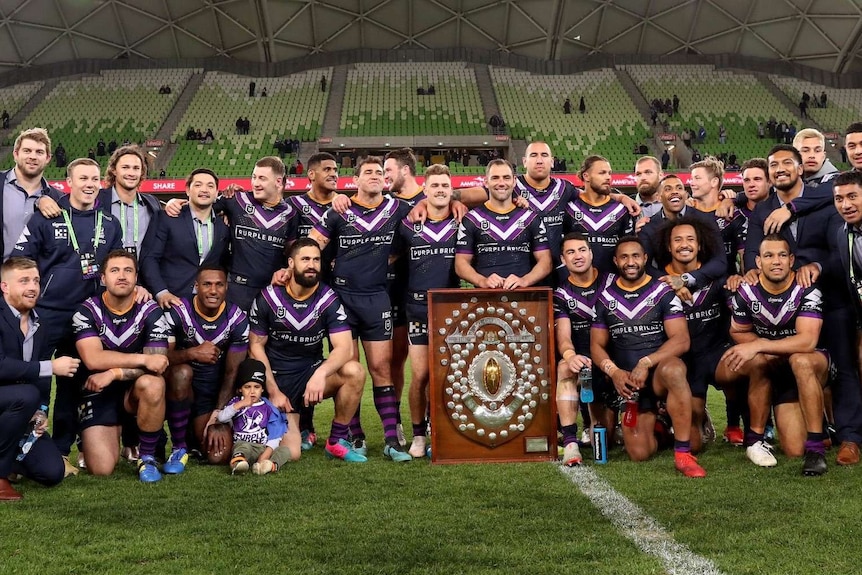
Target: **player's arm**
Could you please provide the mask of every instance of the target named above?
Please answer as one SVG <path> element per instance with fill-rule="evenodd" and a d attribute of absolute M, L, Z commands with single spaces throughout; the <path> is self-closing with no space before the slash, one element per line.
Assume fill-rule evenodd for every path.
<path fill-rule="evenodd" d="M 758 353 L 765 353 L 785 356 L 798 353 L 809 353 L 814 351 L 818 342 L 823 322 L 821 318 L 803 316 L 797 318 L 795 324 L 796 334 L 794 335 L 774 340 L 763 338 L 759 338 L 751 344 Z"/>
<path fill-rule="evenodd" d="M 610 339 L 609 331 L 604 327 L 592 326 L 590 333 L 590 352 L 593 362 L 611 379 L 616 390 L 619 395 L 626 399 L 630 398 L 632 393 L 638 388 L 631 380 L 631 375 L 629 371 L 618 368 L 609 355 L 608 350 Z"/>
<path fill-rule="evenodd" d="M 704 287 L 709 283 L 726 277 L 733 270 L 728 270 L 727 259 L 726 255 L 723 249 L 715 251 L 712 258 L 703 263 L 701 267 L 691 273 L 694 279 L 694 285 L 690 286 L 690 292 Z M 713 238 L 717 243 L 713 244 L 723 247 L 724 243 L 717 225 L 715 222 L 711 222 L 710 233 L 717 236 Z"/>
<path fill-rule="evenodd" d="M 242 352 L 236 351 L 230 351 L 226 356 L 225 362 L 224 375 L 221 387 L 219 391 L 217 405 L 226 405 L 231 398 L 239 365 L 248 356 L 247 350 Z"/>
<path fill-rule="evenodd" d="M 81 358 L 88 369 L 92 371 L 104 371 L 117 368 L 123 371 L 117 379 L 131 379 L 141 375 L 146 372 L 161 374 L 167 366 L 166 348 L 162 347 L 145 347 L 142 353 L 138 354 L 121 352 L 104 349 L 100 337 L 87 337 L 76 341 L 76 347 Z M 134 377 L 124 377 L 129 373 Z"/>
<path fill-rule="evenodd" d="M 731 320 L 730 335 L 732 341 L 736 344 L 749 343 L 761 338 L 755 334 L 752 323 L 742 323 L 738 322 L 734 319 Z"/>
<path fill-rule="evenodd" d="M 316 370 L 307 383 L 304 395 L 304 401 L 306 405 L 313 405 L 323 401 L 326 385 L 326 380 L 329 376 L 334 374 L 352 359 L 353 351 L 352 333 L 349 329 L 336 332 L 328 332 L 331 347 L 328 357 Z"/>
<path fill-rule="evenodd" d="M 641 209 L 637 202 L 631 197 L 621 192 L 613 191 L 610 195 L 611 199 L 621 203 L 627 209 L 630 216 L 634 218 L 640 215 Z"/>
<path fill-rule="evenodd" d="M 479 288 L 489 288 L 488 278 L 477 272 L 472 263 L 473 258 L 472 254 L 460 253 L 455 253 L 455 270 L 457 275 L 462 279 Z"/>
<path fill-rule="evenodd" d="M 522 277 L 520 284 L 516 287 L 528 287 L 534 285 L 547 277 L 552 272 L 552 263 L 551 252 L 547 249 L 532 251 L 535 263 L 531 271 Z"/>
<path fill-rule="evenodd" d="M 485 203 L 488 199 L 488 192 L 482 187 L 470 187 L 472 188 L 457 189 L 453 190 L 452 197 L 452 201 L 458 201 L 470 208 L 474 208 Z"/>
<path fill-rule="evenodd" d="M 290 410 L 291 408 L 289 400 L 279 389 L 274 378 L 269 360 L 265 352 L 265 346 L 268 340 L 268 336 L 258 334 L 253 331 L 249 333 L 249 357 L 257 360 L 264 364 L 266 372 L 266 389 L 271 402 L 280 409 L 285 410 Z"/>
<path fill-rule="evenodd" d="M 585 366 L 591 364 L 588 356 L 589 350 L 576 350 L 572 341 L 571 334 L 571 320 L 567 317 L 558 317 L 555 322 L 555 331 L 557 347 L 557 351 L 572 371 L 573 373 L 577 373 Z"/>
<path fill-rule="evenodd" d="M 667 359 L 675 357 L 680 357 L 688 351 L 690 346 L 690 338 L 686 317 L 672 317 L 664 320 L 663 324 L 667 340 L 654 352 L 643 357 L 641 361 L 647 364 L 647 367 L 651 367 Z"/>
<path fill-rule="evenodd" d="M 748 227 L 745 245 L 743 263 L 743 269 L 747 275 L 752 272 L 759 275 L 756 266 L 756 257 L 759 253 L 760 244 L 764 237 L 764 224 L 763 215 L 760 210 L 755 209 L 748 221 Z"/>
<path fill-rule="evenodd" d="M 330 240 L 329 238 L 325 236 L 318 230 L 313 227 L 309 233 L 308 237 L 316 241 L 320 247 L 321 250 L 325 249 L 328 244 L 329 244 Z"/>

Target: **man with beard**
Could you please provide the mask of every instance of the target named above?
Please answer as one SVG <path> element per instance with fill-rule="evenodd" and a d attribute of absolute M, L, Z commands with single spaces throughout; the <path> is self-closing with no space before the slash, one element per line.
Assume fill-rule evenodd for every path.
<path fill-rule="evenodd" d="M 824 442 L 827 436 L 823 429 L 823 388 L 827 381 L 829 360 L 824 351 L 816 349 L 823 321 L 821 313 L 822 295 L 815 285 L 804 287 L 798 284 L 793 271 L 794 256 L 786 239 L 771 234 L 762 240 L 755 263 L 760 273 L 758 283 L 741 286 L 734 296 L 731 335 L 736 344 L 725 353 L 719 364 L 716 378 L 721 384 L 732 383 L 747 377 L 750 425 L 745 434 L 746 454 L 751 461 L 762 467 L 774 467 L 777 462 L 764 438 L 764 430 L 771 403 L 774 407 L 778 431 L 783 451 L 790 457 L 804 456 L 802 475 L 811 476 L 821 475 L 827 471 Z"/>
<path fill-rule="evenodd" d="M 3 227 L 0 246 L 3 262 L 12 255 L 16 243 L 32 215 L 38 210 L 50 219 L 61 214 L 57 203 L 62 195 L 59 191 L 50 186 L 44 178 L 43 173 L 51 158 L 51 141 L 47 132 L 41 128 L 34 128 L 20 132 L 15 141 L 13 147 L 14 168 L 0 174 L 3 183 L 2 190 L 2 202 L 0 202 L 0 221 Z"/>
<path fill-rule="evenodd" d="M 515 179 L 513 166 L 504 159 L 491 160 L 486 169 L 486 184 L 490 192 L 490 199 L 483 205 L 469 212 L 462 220 L 458 235 L 455 259 L 455 271 L 460 278 L 480 288 L 491 289 L 513 289 L 532 286 L 542 281 L 552 270 L 551 258 L 547 243 L 546 227 L 540 216 L 532 211 L 515 206 L 512 200 Z"/>
<path fill-rule="evenodd" d="M 563 227 L 566 233 L 573 232 L 581 233 L 587 237 L 594 251 L 594 265 L 601 272 L 610 273 L 614 272 L 613 261 L 614 250 L 620 237 L 633 233 L 633 221 L 626 208 L 622 203 L 611 199 L 611 166 L 603 156 L 593 155 L 585 158 L 579 174 L 584 183 L 584 189 L 579 195 L 567 203 Z"/>
<path fill-rule="evenodd" d="M 329 397 L 334 397 L 335 411 L 330 434 L 325 450 L 328 457 L 341 459 L 348 462 L 366 462 L 366 457 L 355 450 L 349 440 L 349 423 L 360 401 L 365 379 L 365 371 L 353 357 L 353 349 L 347 315 L 336 294 L 330 287 L 319 283 L 321 251 L 315 239 L 301 238 L 291 246 L 288 256 L 289 279 L 286 286 L 270 286 L 264 289 L 253 304 L 250 316 L 250 356 L 262 362 L 266 369 L 266 388 L 272 404 L 288 413 L 288 431 L 281 445 L 289 448 L 291 460 L 296 461 L 301 457 L 301 441 L 298 409 L 301 404 L 316 404 Z M 323 358 L 323 341 L 328 337 L 330 349 L 327 359 Z"/>
<path fill-rule="evenodd" d="M 658 445 L 654 434 L 657 400 L 664 400 L 675 431 L 674 457 L 676 469 L 688 477 L 705 477 L 706 473 L 691 452 L 691 434 L 699 431 L 692 428 L 692 396 L 686 377 L 686 367 L 681 357 L 690 347 L 689 335 L 680 299 L 665 284 L 646 274 L 647 255 L 640 240 L 632 235 L 620 239 L 613 258 L 620 275 L 602 290 L 596 303 L 596 319 L 591 328 L 590 345 L 592 359 L 611 380 L 617 392 L 627 402 L 623 430 L 626 451 L 633 461 L 644 461 L 656 453 Z"/>
<path fill-rule="evenodd" d="M 217 412 L 230 401 L 239 364 L 246 358 L 248 347 L 248 320 L 246 314 L 235 305 L 225 301 L 227 288 L 227 273 L 218 265 L 203 265 L 198 271 L 195 282 L 195 294 L 193 298 L 184 298 L 171 305 L 164 315 L 170 331 L 167 353 L 170 365 L 165 375 L 166 385 L 166 411 L 173 449 L 163 468 L 164 473 L 177 474 L 183 471 L 188 460 L 187 429 L 190 417 L 193 423 L 193 433 L 202 452 L 213 465 L 226 463 L 231 453 L 232 436 L 229 427 L 217 423 Z"/>
<path fill-rule="evenodd" d="M 660 211 L 662 206 L 661 204 L 659 190 L 659 182 L 664 176 L 659 160 L 652 156 L 643 156 L 636 162 L 634 170 L 637 192 L 635 200 L 641 208 L 641 217 L 651 217 Z"/>
<path fill-rule="evenodd" d="M 737 260 L 743 251 L 747 227 L 747 221 L 740 212 L 735 210 L 728 218 L 720 217 L 715 213 L 719 205 L 719 192 L 723 183 L 724 163 L 710 155 L 701 161 L 691 165 L 691 174 L 689 186 L 695 207 L 700 211 L 713 217 L 721 232 L 727 264 L 727 274 L 735 274 L 738 268 Z"/>

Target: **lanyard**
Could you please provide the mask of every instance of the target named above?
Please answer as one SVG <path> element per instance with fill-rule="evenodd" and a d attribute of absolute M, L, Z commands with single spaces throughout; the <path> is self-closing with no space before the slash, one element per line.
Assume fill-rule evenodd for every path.
<path fill-rule="evenodd" d="M 855 232 L 851 231 L 848 235 L 849 266 L 849 271 L 851 282 L 855 287 L 856 284 L 854 267 L 855 269 L 854 255 L 853 253 L 855 241 L 854 240 Z"/>
<path fill-rule="evenodd" d="M 73 227 L 68 210 L 62 210 L 63 216 L 66 224 L 69 240 L 73 247 L 74 251 L 80 255 L 80 250 L 75 231 Z M 100 210 L 96 210 L 95 221 L 95 234 L 93 240 L 93 250 L 95 255 L 102 228 L 102 213 Z"/>
<path fill-rule="evenodd" d="M 137 197 L 133 204 L 133 242 L 136 247 L 139 237 L 138 204 Z M 125 245 L 126 231 L 126 210 L 127 206 L 126 203 L 120 200 L 121 215 L 120 219 L 124 243 Z"/>
<path fill-rule="evenodd" d="M 206 254 L 212 249 L 213 237 L 212 230 L 209 229 L 210 222 L 205 222 L 196 219 L 197 243 L 198 252 L 201 263 L 205 256 L 202 234 L 202 229 L 206 226 L 208 231 L 207 236 L 207 243 Z"/>

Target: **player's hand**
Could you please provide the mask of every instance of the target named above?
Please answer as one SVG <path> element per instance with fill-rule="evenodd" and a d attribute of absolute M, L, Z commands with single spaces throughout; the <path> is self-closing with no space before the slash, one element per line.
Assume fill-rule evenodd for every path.
<path fill-rule="evenodd" d="M 85 383 L 84 388 L 92 392 L 100 392 L 114 381 L 114 374 L 110 370 L 90 375 Z"/>
<path fill-rule="evenodd" d="M 460 223 L 462 219 L 466 214 L 469 210 L 467 206 L 461 202 L 457 200 L 452 200 L 450 203 L 450 210 L 455 220 Z"/>
<path fill-rule="evenodd" d="M 630 378 L 631 382 L 635 387 L 635 389 L 639 389 L 643 387 L 649 374 L 649 367 L 645 362 L 639 361 L 630 373 Z"/>
<path fill-rule="evenodd" d="M 693 303 L 693 295 L 688 287 L 683 287 L 677 290 L 674 290 L 676 294 L 681 300 L 686 302 Z"/>
<path fill-rule="evenodd" d="M 153 299 L 152 294 L 145 288 L 139 285 L 134 289 L 136 290 L 135 301 L 138 304 L 144 303 Z"/>
<path fill-rule="evenodd" d="M 331 203 L 331 208 L 336 212 L 340 214 L 344 214 L 348 210 L 352 204 L 352 202 L 348 196 L 344 194 L 336 194 Z"/>
<path fill-rule="evenodd" d="M 743 277 L 743 282 L 749 285 L 754 285 L 758 283 L 759 279 L 760 272 L 756 269 L 749 270 Z"/>
<path fill-rule="evenodd" d="M 635 233 L 638 234 L 647 223 L 649 223 L 650 219 L 649 217 L 644 217 L 636 221 L 635 226 Z"/>
<path fill-rule="evenodd" d="M 525 209 L 531 209 L 529 201 L 527 198 L 520 194 L 513 194 L 512 200 L 515 205 L 520 208 Z"/>
<path fill-rule="evenodd" d="M 715 213 L 717 217 L 722 218 L 729 221 L 735 217 L 736 213 L 736 208 L 733 199 L 722 199 L 719 204 L 717 208 Z"/>
<path fill-rule="evenodd" d="M 208 421 L 207 425 L 204 431 L 204 436 L 205 448 L 208 454 L 217 459 L 221 458 L 226 450 L 230 436 L 230 432 L 225 424 L 220 423 L 217 420 L 213 421 Z"/>
<path fill-rule="evenodd" d="M 71 377 L 76 373 L 80 365 L 81 360 L 79 359 L 66 356 L 61 356 L 51 361 L 53 375 L 63 377 Z"/>
<path fill-rule="evenodd" d="M 721 360 L 725 362 L 729 369 L 734 372 L 738 371 L 743 365 L 754 358 L 758 352 L 756 348 L 748 343 L 734 345 L 724 353 Z"/>
<path fill-rule="evenodd" d="M 784 224 L 790 220 L 792 215 L 789 209 L 785 207 L 781 207 L 772 211 L 763 224 L 764 235 L 779 233 Z"/>
<path fill-rule="evenodd" d="M 740 286 L 746 283 L 744 277 L 738 274 L 733 275 L 728 277 L 724 286 L 727 289 L 732 292 L 736 292 Z"/>
<path fill-rule="evenodd" d="M 234 197 L 236 193 L 244 191 L 242 187 L 238 184 L 232 183 L 219 193 L 224 199 L 230 199 Z"/>
<path fill-rule="evenodd" d="M 172 198 L 166 203 L 164 211 L 170 217 L 174 217 L 174 218 L 179 216 L 183 207 L 188 204 L 188 200 L 185 200 L 177 198 Z"/>
<path fill-rule="evenodd" d="M 326 381 L 326 375 L 324 371 L 318 368 L 309 380 L 306 386 L 306 390 L 304 394 L 304 403 L 306 407 L 318 404 L 323 401 Z"/>
<path fill-rule="evenodd" d="M 509 290 L 515 289 L 526 286 L 522 278 L 513 274 L 511 274 L 505 278 L 502 288 Z"/>
<path fill-rule="evenodd" d="M 427 202 L 424 198 L 414 206 L 408 214 L 407 218 L 412 223 L 420 223 L 424 224 L 427 218 L 428 213 L 427 210 Z M 454 215 L 455 211 L 455 207 L 452 205 L 456 202 L 453 200 L 450 204 L 450 209 Z"/>
<path fill-rule="evenodd" d="M 568 359 L 566 363 L 569 368 L 576 377 L 584 367 L 591 367 L 592 365 L 591 359 L 583 355 L 575 354 Z"/>
<path fill-rule="evenodd" d="M 144 354 L 144 369 L 157 375 L 162 375 L 169 365 L 167 356 L 159 354 Z"/>
<path fill-rule="evenodd" d="M 505 283 L 505 279 L 495 273 L 494 273 L 487 277 L 486 278 L 486 285 L 481 287 L 491 289 L 497 289 L 503 287 Z"/>
<path fill-rule="evenodd" d="M 737 195 L 737 192 L 731 189 L 722 189 L 719 193 L 719 200 L 729 200 L 734 201 Z"/>
<path fill-rule="evenodd" d="M 176 306 L 181 303 L 181 299 L 177 296 L 171 293 L 166 291 L 156 297 L 157 302 L 162 309 L 167 309 L 172 306 Z"/>
<path fill-rule="evenodd" d="M 221 350 L 210 341 L 204 341 L 204 342 L 188 351 L 194 361 L 204 364 L 215 364 L 221 355 Z"/>
<path fill-rule="evenodd" d="M 811 263 L 800 267 L 796 273 L 796 280 L 797 284 L 806 289 L 816 282 L 820 276 L 821 271 L 818 265 L 813 263 Z"/>
<path fill-rule="evenodd" d="M 286 286 L 289 282 L 293 272 L 288 268 L 281 268 L 273 273 L 271 280 L 271 285 L 282 286 Z"/>
<path fill-rule="evenodd" d="M 626 400 L 630 399 L 633 392 L 636 389 L 631 381 L 630 372 L 622 369 L 616 369 L 611 377 L 614 386 L 618 394 Z"/>
<path fill-rule="evenodd" d="M 686 285 L 682 278 L 681 274 L 670 274 L 659 277 L 659 281 L 664 283 L 674 291 L 681 289 Z"/>
<path fill-rule="evenodd" d="M 280 391 L 270 395 L 270 402 L 278 409 L 283 412 L 288 413 L 292 412 L 293 410 L 291 403 L 285 394 Z"/>
<path fill-rule="evenodd" d="M 631 217 L 637 217 L 641 212 L 641 208 L 635 200 L 631 197 L 623 193 L 619 193 L 619 202 L 625 206 L 628 212 Z"/>
<path fill-rule="evenodd" d="M 51 219 L 57 217 L 61 214 L 61 210 L 56 201 L 49 196 L 41 196 L 37 203 L 37 210 L 47 219 Z"/>

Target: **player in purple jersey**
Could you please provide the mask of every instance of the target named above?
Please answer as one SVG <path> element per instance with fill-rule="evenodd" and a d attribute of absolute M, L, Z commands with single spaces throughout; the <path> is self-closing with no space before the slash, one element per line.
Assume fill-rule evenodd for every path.
<path fill-rule="evenodd" d="M 400 223 L 399 236 L 402 254 L 400 258 L 408 264 L 405 310 L 408 324 L 409 350 L 412 373 L 409 399 L 413 433 L 413 439 L 408 452 L 412 457 L 423 457 L 427 455 L 428 397 L 428 305 L 427 290 L 438 288 L 458 288 L 459 281 L 454 272 L 455 245 L 458 226 L 450 210 L 452 188 L 448 167 L 436 164 L 429 167 L 425 173 L 425 191 L 428 216 L 424 223 L 412 223 L 406 218 Z"/>
<path fill-rule="evenodd" d="M 335 409 L 330 435 L 325 448 L 327 456 L 351 462 L 365 462 L 365 456 L 355 451 L 348 439 L 350 421 L 360 401 L 365 379 L 365 370 L 353 357 L 350 328 L 346 314 L 336 294 L 330 287 L 319 283 L 320 269 L 320 248 L 312 238 L 301 238 L 291 247 L 288 258 L 288 282 L 286 286 L 268 286 L 259 296 L 251 309 L 250 356 L 265 364 L 267 391 L 274 406 L 288 413 L 289 430 L 281 444 L 289 449 L 291 460 L 298 460 L 302 452 L 298 410 L 301 404 L 316 404 L 329 397 L 334 397 Z M 323 358 L 323 340 L 329 339 L 330 352 L 327 358 Z"/>
<path fill-rule="evenodd" d="M 87 370 L 83 375 L 85 379 L 79 410 L 86 466 L 93 475 L 108 475 L 112 473 L 119 459 L 120 418 L 122 410 L 136 415 L 140 441 L 139 478 L 144 482 L 155 482 L 162 479 L 153 455 L 163 426 L 165 414 L 165 384 L 163 375 L 169 363 L 166 355 L 168 331 L 161 309 L 153 299 L 142 304 L 136 303 L 137 262 L 132 254 L 123 250 L 113 250 L 101 264 L 101 277 L 106 289 L 102 295 L 89 298 L 79 307 L 72 320 L 78 353 Z"/>
<path fill-rule="evenodd" d="M 739 210 L 734 210 L 730 217 L 721 217 L 716 213 L 720 203 L 719 194 L 723 182 L 724 168 L 724 163 L 712 156 L 708 156 L 701 161 L 691 165 L 690 189 L 695 208 L 713 217 L 721 233 L 727 260 L 727 274 L 732 275 L 742 268 L 737 264 L 745 247 L 745 239 L 747 231 L 747 220 Z"/>
<path fill-rule="evenodd" d="M 633 221 L 624 204 L 611 198 L 611 165 L 603 156 L 592 155 L 585 158 L 580 170 L 580 175 L 584 183 L 584 190 L 566 205 L 564 228 L 566 232 L 572 231 L 584 234 L 588 239 L 594 251 L 594 266 L 603 273 L 613 273 L 615 269 L 613 263 L 614 248 L 621 237 L 631 234 L 634 230 Z"/>
<path fill-rule="evenodd" d="M 595 301 L 609 279 L 592 266 L 593 254 L 586 237 L 576 233 L 568 233 L 562 239 L 561 260 L 568 272 L 567 280 L 553 292 L 557 354 L 561 357 L 557 369 L 557 394 L 556 399 L 564 446 L 563 464 L 570 466 L 580 464 L 582 459 L 577 442 L 578 430 L 576 421 L 578 410 L 578 389 L 581 370 L 588 367 L 593 373 L 593 387 L 600 400 L 589 404 L 592 417 L 613 430 L 615 414 L 604 407 L 606 391 L 604 379 L 599 371 L 595 369 L 590 358 L 590 327 L 595 318 Z"/>
<path fill-rule="evenodd" d="M 611 380 L 618 394 L 627 402 L 623 430 L 626 451 L 633 461 L 644 461 L 656 453 L 658 445 L 654 434 L 657 400 L 664 400 L 675 431 L 675 468 L 688 477 L 705 477 L 706 473 L 691 452 L 691 434 L 700 432 L 691 426 L 692 414 L 691 391 L 686 379 L 686 367 L 681 357 L 690 347 L 689 335 L 680 300 L 668 286 L 645 273 L 647 256 L 640 240 L 635 237 L 623 237 L 617 246 L 614 259 L 620 275 L 602 290 L 596 303 L 596 319 L 591 330 L 591 358 Z"/>
<path fill-rule="evenodd" d="M 166 373 L 167 395 L 166 410 L 173 451 L 162 469 L 167 473 L 181 473 L 187 461 L 186 430 L 191 417 L 196 444 L 212 464 L 226 464 L 230 449 L 230 431 L 224 426 L 215 425 L 215 415 L 218 408 L 224 406 L 230 397 L 238 367 L 248 352 L 248 322 L 246 314 L 235 305 L 226 302 L 227 272 L 219 266 L 204 266 L 199 269 L 195 283 L 196 295 L 191 299 L 182 299 L 164 313 L 170 330 L 168 352 L 170 366 Z"/>
<path fill-rule="evenodd" d="M 515 206 L 512 199 L 515 178 L 513 166 L 508 161 L 497 159 L 490 162 L 486 169 L 486 184 L 490 192 L 490 199 L 483 205 L 469 212 L 462 221 L 458 234 L 455 261 L 455 270 L 459 277 L 479 288 L 504 289 L 513 289 L 532 286 L 542 281 L 552 270 L 551 256 L 547 242 L 546 228 L 541 216 L 531 211 Z"/>
<path fill-rule="evenodd" d="M 822 325 L 822 298 L 820 290 L 814 285 L 804 288 L 798 284 L 793 268 L 794 258 L 787 241 L 779 235 L 768 235 L 761 242 L 756 262 L 760 275 L 757 284 L 742 284 L 734 296 L 731 336 L 736 344 L 724 354 L 718 367 L 717 380 L 722 383 L 731 383 L 743 378 L 748 378 L 749 392 L 750 426 L 746 431 L 745 443 L 747 457 L 758 466 L 773 467 L 777 462 L 764 438 L 764 430 L 771 403 L 773 405 L 782 450 L 790 457 L 804 456 L 802 473 L 808 476 L 822 475 L 826 470 L 823 422 L 824 405 L 823 388 L 828 378 L 829 360 L 824 351 L 816 349 Z"/>
<path fill-rule="evenodd" d="M 345 213 L 338 213 L 334 208 L 328 211 L 310 235 L 324 249 L 331 242 L 336 244 L 336 255 L 332 286 L 347 311 L 348 319 L 354 340 L 354 358 L 359 358 L 357 341 L 361 338 L 373 384 L 375 405 L 382 420 L 386 444 L 384 454 L 395 461 L 409 461 L 410 457 L 399 443 L 397 430 L 398 404 L 391 373 L 393 324 L 391 304 L 387 290 L 387 275 L 396 230 L 410 209 L 408 205 L 395 198 L 383 196 L 384 178 L 383 159 L 371 156 L 359 160 L 354 178 L 358 191 L 351 199 L 352 204 Z M 358 415 L 351 422 L 351 435 L 358 450 L 368 452 Z"/>

